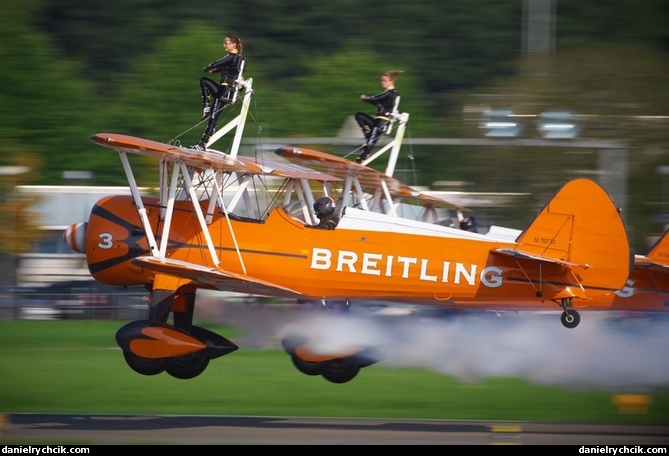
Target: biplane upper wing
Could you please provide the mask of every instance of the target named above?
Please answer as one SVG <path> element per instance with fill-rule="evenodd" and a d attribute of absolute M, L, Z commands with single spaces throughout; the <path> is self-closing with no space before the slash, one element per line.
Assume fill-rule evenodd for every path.
<path fill-rule="evenodd" d="M 147 256 L 133 258 L 132 263 L 139 267 L 157 272 L 181 277 L 210 285 L 221 290 L 264 296 L 279 296 L 292 297 L 299 296 L 298 292 L 279 285 L 245 275 L 223 270 L 219 268 L 212 268 L 189 262 L 167 258 L 159 258 Z"/>
<path fill-rule="evenodd" d="M 93 142 L 119 151 L 173 161 L 179 160 L 190 166 L 202 169 L 211 168 L 231 172 L 239 172 L 249 174 L 261 174 L 274 176 L 327 181 L 339 181 L 339 178 L 296 164 L 288 164 L 282 161 L 265 159 L 257 161 L 250 157 L 239 157 L 234 158 L 222 152 L 214 150 L 203 151 L 121 134 L 109 133 L 99 133 L 89 137 Z"/>
<path fill-rule="evenodd" d="M 283 146 L 275 149 L 276 154 L 291 162 L 300 164 L 307 167 L 336 177 L 344 181 L 348 175 L 354 174 L 358 179 L 362 187 L 368 189 L 378 189 L 383 181 L 386 184 L 391 195 L 400 197 L 406 201 L 426 205 L 430 205 L 436 208 L 454 209 L 464 211 L 470 211 L 468 209 L 433 196 L 425 194 L 382 172 L 347 159 L 323 152 L 314 150 L 287 146 Z"/>

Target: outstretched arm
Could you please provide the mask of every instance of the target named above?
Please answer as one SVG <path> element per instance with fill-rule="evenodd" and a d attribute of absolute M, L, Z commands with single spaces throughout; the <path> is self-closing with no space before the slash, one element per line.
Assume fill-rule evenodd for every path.
<path fill-rule="evenodd" d="M 208 65 L 203 69 L 205 72 L 212 73 L 220 72 L 230 66 L 233 62 L 230 54 L 227 55 Z"/>

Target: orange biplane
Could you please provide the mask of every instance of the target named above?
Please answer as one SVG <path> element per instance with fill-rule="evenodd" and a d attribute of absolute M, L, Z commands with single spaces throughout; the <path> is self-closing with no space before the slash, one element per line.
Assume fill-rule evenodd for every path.
<path fill-rule="evenodd" d="M 73 250 L 84 253 L 92 278 L 107 285 L 145 287 L 150 294 L 146 319 L 130 322 L 118 330 L 116 339 L 130 368 L 146 376 L 164 372 L 184 380 L 200 375 L 212 360 L 237 350 L 239 346 L 216 333 L 192 324 L 198 288 L 317 301 L 374 299 L 434 306 L 458 300 L 528 300 L 534 302 L 552 301 L 562 308 L 562 324 L 573 329 L 581 319 L 574 307 L 614 293 L 625 285 L 630 269 L 630 252 L 626 232 L 617 207 L 602 187 L 589 179 L 575 179 L 565 184 L 514 242 L 439 225 L 343 206 L 338 226 L 333 230 L 315 229 L 308 182 L 341 182 L 341 178 L 292 163 L 238 156 L 239 135 L 235 136 L 230 154 L 211 149 L 202 151 L 119 134 L 101 133 L 90 136 L 93 142 L 118 151 L 132 194 L 104 197 L 93 206 L 88 221 L 71 225 L 64 234 L 65 241 Z M 325 354 L 311 350 L 307 340 L 286 340 L 284 346 L 299 370 L 310 375 L 319 374 L 331 382 L 342 383 L 353 379 L 362 368 L 376 362 L 366 347 Z M 158 196 L 142 195 L 135 181 L 129 159 L 134 153 L 159 159 L 160 183 Z M 269 179 L 284 182 L 260 205 L 255 181 Z M 243 113 L 221 131 L 226 132 L 243 125 Z M 247 107 L 249 92 L 243 101 Z"/>
<path fill-rule="evenodd" d="M 114 196 L 103 198 L 93 208 L 88 222 L 73 225 L 65 234 L 67 244 L 85 254 L 91 275 L 102 283 L 121 286 L 146 286 L 151 292 L 147 319 L 129 323 L 118 332 L 117 340 L 130 367 L 143 374 L 154 374 L 165 370 L 177 378 L 191 378 L 202 372 L 210 360 L 236 350 L 238 346 L 216 334 L 192 325 L 196 289 L 203 288 L 313 300 L 379 299 L 433 305 L 456 299 L 520 299 L 557 301 L 563 308 L 563 325 L 570 327 L 578 325 L 578 314 L 573 308 L 574 301 L 586 303 L 597 296 L 612 294 L 624 285 L 629 273 L 629 247 L 623 223 L 611 198 L 598 184 L 582 178 L 570 182 L 563 187 L 515 242 L 503 241 L 439 225 L 347 208 L 335 230 L 319 230 L 279 205 L 262 217 L 237 216 L 233 211 L 235 197 L 226 201 L 223 197 L 222 175 L 238 174 L 243 178 L 264 173 L 259 165 L 214 151 L 202 152 L 121 135 L 98 134 L 91 137 L 95 142 L 118 150 L 127 165 L 127 152 L 159 156 L 171 173 L 171 184 L 158 197 L 140 196 L 132 178 L 133 196 Z M 215 188 L 212 194 L 196 189 L 189 177 L 192 169 L 208 170 Z M 327 175 L 296 169 L 284 172 L 273 169 L 271 175 L 301 175 L 306 179 L 329 179 Z"/>

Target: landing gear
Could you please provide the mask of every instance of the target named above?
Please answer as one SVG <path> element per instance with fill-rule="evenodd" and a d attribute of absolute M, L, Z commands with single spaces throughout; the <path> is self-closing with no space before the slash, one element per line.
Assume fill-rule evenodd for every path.
<path fill-rule="evenodd" d="M 564 298 L 560 300 L 560 304 L 563 309 L 563 313 L 561 315 L 561 321 L 564 327 L 571 329 L 577 327 L 580 322 L 580 315 L 575 309 L 571 309 L 572 303 L 572 298 Z"/>
<path fill-rule="evenodd" d="M 140 357 L 128 350 L 123 350 L 123 355 L 126 362 L 131 369 L 140 374 L 150 376 L 156 375 L 162 373 L 165 369 L 170 360 L 167 358 L 161 358 L 153 359 Z"/>
<path fill-rule="evenodd" d="M 322 377 L 333 383 L 345 383 L 350 381 L 357 376 L 361 368 L 359 365 L 355 364 L 352 360 L 342 359 L 337 359 L 326 362 L 322 372 Z"/>
<path fill-rule="evenodd" d="M 303 374 L 311 376 L 316 376 L 320 375 L 327 380 L 333 383 L 345 383 L 350 381 L 357 376 L 361 368 L 353 359 L 341 358 L 325 361 L 308 361 L 304 360 L 294 353 L 291 358 L 296 368 Z"/>
<path fill-rule="evenodd" d="M 357 376 L 361 369 L 381 360 L 386 356 L 374 348 L 352 347 L 340 349 L 338 355 L 310 355 L 309 343 L 304 337 L 289 335 L 282 339 L 282 346 L 291 359 L 294 365 L 301 373 L 311 376 L 316 376 L 320 375 L 329 382 L 341 384 L 349 382 Z M 305 359 L 299 355 L 298 350 L 306 358 L 312 356 L 317 359 Z"/>
<path fill-rule="evenodd" d="M 191 379 L 203 373 L 208 366 L 210 360 L 227 354 L 237 350 L 238 346 L 220 335 L 201 327 L 191 326 L 189 332 L 168 324 L 156 322 L 152 323 L 148 320 L 139 320 L 124 325 L 116 334 L 117 343 L 122 348 L 124 358 L 129 367 L 139 374 L 152 376 L 165 372 L 178 379 Z"/>
<path fill-rule="evenodd" d="M 316 362 L 308 361 L 304 360 L 295 354 L 292 354 L 291 357 L 293 363 L 298 370 L 306 375 L 313 376 L 321 375 L 324 369 L 324 362 Z"/>
<path fill-rule="evenodd" d="M 172 376 L 179 379 L 189 379 L 194 378 L 201 374 L 208 367 L 209 359 L 197 353 L 184 356 L 172 358 L 164 370 Z"/>

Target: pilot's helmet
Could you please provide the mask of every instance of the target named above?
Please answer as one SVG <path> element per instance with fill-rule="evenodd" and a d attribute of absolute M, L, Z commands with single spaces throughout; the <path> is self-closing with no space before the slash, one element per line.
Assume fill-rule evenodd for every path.
<path fill-rule="evenodd" d="M 463 230 L 473 232 L 478 232 L 477 226 L 478 226 L 476 219 L 473 217 L 465 217 L 460 223 L 460 229 Z"/>
<path fill-rule="evenodd" d="M 324 196 L 317 199 L 314 203 L 314 211 L 317 217 L 321 219 L 334 213 L 335 209 L 335 204 L 332 198 Z"/>

